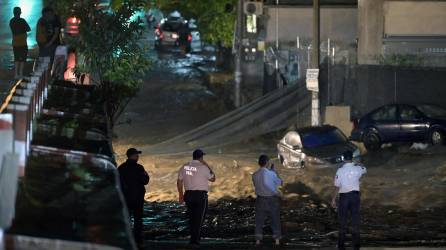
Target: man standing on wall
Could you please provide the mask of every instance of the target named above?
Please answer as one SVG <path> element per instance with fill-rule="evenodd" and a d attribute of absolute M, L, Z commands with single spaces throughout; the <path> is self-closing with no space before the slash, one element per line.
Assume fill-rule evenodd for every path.
<path fill-rule="evenodd" d="M 208 207 L 208 200 L 209 182 L 215 182 L 216 178 L 214 173 L 207 163 L 204 161 L 203 157 L 205 154 L 202 150 L 198 149 L 193 152 L 193 160 L 181 167 L 178 174 L 177 187 L 179 195 L 179 202 L 181 203 L 185 202 L 187 207 L 187 214 L 189 218 L 189 224 L 191 237 L 190 242 L 191 245 L 200 245 L 201 230 Z M 183 188 L 184 187 L 185 191 L 183 194 Z"/>
<path fill-rule="evenodd" d="M 360 223 L 360 179 L 366 172 L 366 168 L 353 162 L 353 153 L 350 151 L 344 153 L 344 159 L 345 163 L 337 170 L 334 182 L 335 189 L 333 193 L 332 204 L 333 207 L 338 209 L 339 229 L 338 249 L 343 250 L 345 249 L 345 238 L 347 230 L 347 222 L 350 214 L 351 219 L 352 231 L 353 249 L 358 250 L 360 249 L 360 229 L 359 231 Z M 336 199 L 339 192 L 339 201 L 337 205 Z"/>
<path fill-rule="evenodd" d="M 20 16 L 22 12 L 20 7 L 15 7 L 13 10 L 14 17 L 10 21 L 9 25 L 13 36 L 12 43 L 14 56 L 15 68 L 15 73 L 14 78 L 19 79 L 23 77 L 23 73 L 25 64 L 27 57 L 28 52 L 27 37 L 27 32 L 31 31 L 29 26 L 25 19 L 21 18 Z"/>
<path fill-rule="evenodd" d="M 134 148 L 127 149 L 127 161 L 118 167 L 119 174 L 120 178 L 121 188 L 123 192 L 130 215 L 133 216 L 134 222 L 133 230 L 135 239 L 137 244 L 141 249 L 143 238 L 142 239 L 143 218 L 143 214 L 144 198 L 146 190 L 145 189 L 145 185 L 148 185 L 150 178 L 148 174 L 142 165 L 138 164 L 139 156 L 141 152 Z"/>

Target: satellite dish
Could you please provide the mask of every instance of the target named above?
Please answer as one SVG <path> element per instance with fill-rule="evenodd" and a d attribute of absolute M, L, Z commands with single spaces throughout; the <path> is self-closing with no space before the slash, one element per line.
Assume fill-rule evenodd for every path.
<path fill-rule="evenodd" d="M 253 15 L 251 14 L 255 14 L 257 9 L 255 4 L 251 3 L 248 3 L 246 7 L 246 10 L 249 14 Z"/>
<path fill-rule="evenodd" d="M 245 2 L 244 5 L 244 13 L 247 15 L 256 15 L 258 16 L 263 14 L 263 3 L 261 2 Z"/>

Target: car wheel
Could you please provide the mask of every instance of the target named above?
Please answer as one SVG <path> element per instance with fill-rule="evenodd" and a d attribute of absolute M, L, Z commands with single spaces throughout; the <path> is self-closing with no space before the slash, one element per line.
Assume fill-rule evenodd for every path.
<path fill-rule="evenodd" d="M 438 129 L 434 129 L 430 134 L 430 140 L 432 145 L 442 145 L 444 142 L 444 137 L 443 133 L 439 130 Z"/>
<path fill-rule="evenodd" d="M 380 149 L 381 147 L 381 141 L 379 136 L 376 132 L 370 131 L 368 131 L 365 135 L 363 139 L 364 146 L 365 146 L 367 150 L 371 151 L 375 151 Z"/>

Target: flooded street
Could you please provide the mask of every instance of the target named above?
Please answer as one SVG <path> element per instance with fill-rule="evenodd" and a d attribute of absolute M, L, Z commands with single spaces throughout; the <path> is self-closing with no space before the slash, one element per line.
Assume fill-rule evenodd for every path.
<path fill-rule="evenodd" d="M 207 82 L 207 74 L 216 70 L 212 53 L 196 53 L 185 55 L 174 53 L 153 54 L 155 65 L 137 96 L 132 100 L 115 128 L 114 150 L 118 153 L 118 162 L 123 162 L 125 150 L 132 146 L 142 149 L 141 163 L 151 175 L 151 181 L 147 189 L 144 216 L 144 236 L 147 249 L 187 249 L 188 231 L 185 207 L 177 202 L 176 180 L 178 167 L 190 160 L 189 154 L 153 155 L 144 149 L 195 128 L 231 110 L 230 102 L 221 97 L 221 93 Z M 446 148 L 433 148 L 423 151 L 412 151 L 405 146 L 388 148 L 379 153 L 366 155 L 364 161 L 369 170 L 363 181 L 362 198 L 362 239 L 365 246 L 444 246 L 446 242 L 446 214 L 444 210 L 446 206 Z M 245 249 L 254 248 L 254 196 L 251 175 L 257 168 L 256 159 L 261 152 L 276 156 L 276 142 L 284 135 L 282 131 L 242 142 L 206 150 L 208 163 L 213 167 L 218 181 L 212 185 L 209 193 L 210 205 L 204 228 L 203 249 Z M 301 171 L 278 168 L 279 172 L 285 183 L 282 189 L 282 219 L 285 249 L 320 248 L 333 249 L 337 239 L 337 213 L 330 207 L 329 202 L 335 169 L 306 169 Z M 270 228 L 266 228 L 266 243 L 272 241 Z M 276 158 L 275 165 L 280 166 Z"/>
<path fill-rule="evenodd" d="M 445 225 L 440 222 L 446 219 L 443 210 L 437 209 L 412 212 L 399 210 L 394 207 L 371 207 L 363 209 L 362 228 L 362 241 L 364 246 L 388 246 L 396 247 L 423 246 L 438 247 L 445 245 Z M 313 248 L 334 248 L 336 244 L 337 234 L 336 212 L 325 202 L 312 195 L 302 194 L 305 198 L 293 200 L 284 200 L 282 204 L 282 222 L 284 233 L 284 248 L 292 249 Z M 249 198 L 241 200 L 221 200 L 210 204 L 208 215 L 204 228 L 205 239 L 203 243 L 207 248 L 216 249 L 235 249 L 254 248 L 254 199 Z M 163 202 L 159 203 L 147 203 L 145 210 L 145 239 L 149 249 L 165 249 L 169 244 L 177 246 L 188 242 L 188 232 L 185 208 L 174 202 Z M 272 245 L 271 231 L 266 227 L 265 245 Z"/>

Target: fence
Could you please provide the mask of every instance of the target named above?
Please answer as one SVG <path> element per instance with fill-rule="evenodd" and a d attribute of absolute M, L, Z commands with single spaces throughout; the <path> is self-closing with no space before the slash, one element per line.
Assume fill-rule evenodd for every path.
<path fill-rule="evenodd" d="M 446 91 L 446 68 L 428 68 L 400 67 L 384 65 L 332 65 L 329 72 L 326 68 L 322 68 L 320 78 L 320 92 L 321 106 L 324 107 L 328 105 L 348 105 L 352 107 L 352 114 L 355 118 L 361 116 L 375 108 L 390 103 L 398 103 L 417 104 L 424 103 L 437 105 L 442 107 L 446 107 L 446 100 L 443 95 Z"/>

